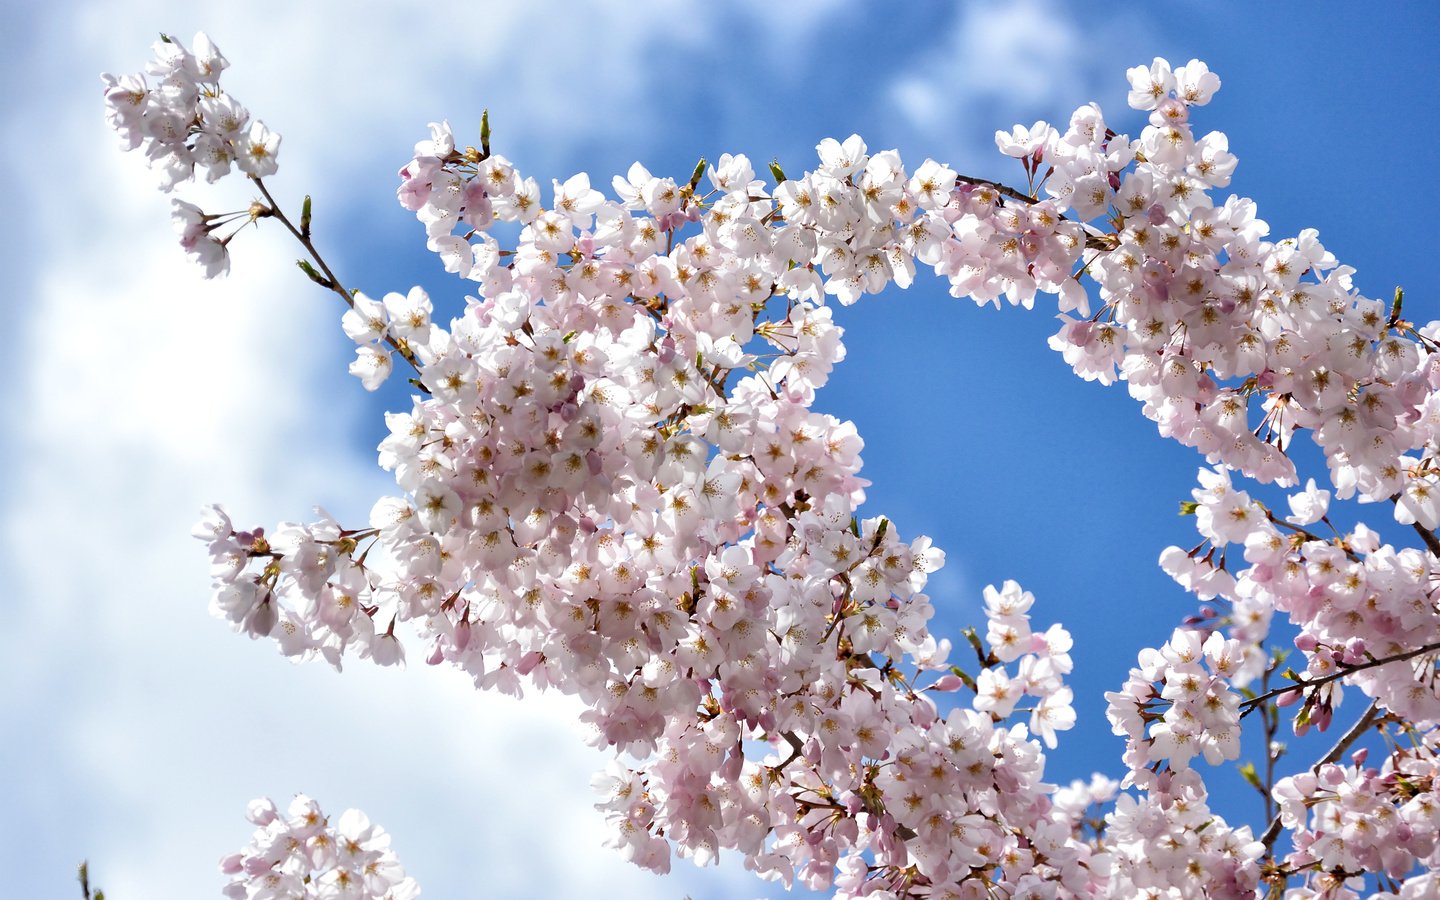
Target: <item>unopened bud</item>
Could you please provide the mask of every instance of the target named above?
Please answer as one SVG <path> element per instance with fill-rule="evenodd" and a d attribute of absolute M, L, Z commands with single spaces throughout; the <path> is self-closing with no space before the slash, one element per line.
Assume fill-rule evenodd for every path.
<path fill-rule="evenodd" d="M 948 674 L 940 677 L 931 687 L 931 690 L 942 692 L 952 692 L 961 688 L 964 684 L 963 680 L 957 675 L 953 674 Z"/>
<path fill-rule="evenodd" d="M 306 260 L 301 259 L 296 262 L 297 266 L 313 281 L 320 286 L 329 288 L 330 282 L 316 270 L 311 263 Z"/>

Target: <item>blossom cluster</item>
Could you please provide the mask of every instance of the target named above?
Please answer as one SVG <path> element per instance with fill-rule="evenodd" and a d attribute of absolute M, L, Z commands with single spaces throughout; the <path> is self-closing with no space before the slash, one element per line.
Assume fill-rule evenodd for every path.
<path fill-rule="evenodd" d="M 424 291 L 356 298 L 344 328 L 359 344 L 354 370 L 370 388 L 395 365 L 385 345 L 413 354 L 427 396 L 390 420 L 380 457 L 406 495 L 377 502 L 367 530 L 345 530 L 332 521 L 239 533 L 217 508 L 202 528 L 216 562 L 217 610 L 254 634 L 274 634 L 290 655 L 400 657 L 395 625 L 408 621 L 432 645 L 428 657 L 467 669 L 480 685 L 519 691 L 520 678 L 580 695 L 596 740 L 646 763 L 613 771 L 601 782 L 625 854 L 650 868 L 668 868 L 671 846 L 703 862 L 733 847 L 764 877 L 866 893 L 893 881 L 961 891 L 1045 815 L 1040 749 L 1024 726 L 998 727 L 1014 706 L 1004 668 L 986 667 L 976 709 L 942 716 L 928 694 L 961 686 L 946 666 L 949 645 L 930 636 L 926 578 L 944 559 L 923 537 L 906 543 L 887 519 L 856 515 L 864 496 L 855 426 L 808 409 L 844 349 L 824 297 L 849 300 L 908 274 L 911 253 L 959 261 L 954 225 L 983 234 L 984 273 L 954 271 L 984 293 L 1030 300 L 1037 283 L 1056 289 L 1081 242 L 1078 226 L 1042 212 L 1017 219 L 992 188 L 958 189 L 955 174 L 930 161 L 910 176 L 894 150 L 870 156 L 858 138 L 821 144 L 819 169 L 766 194 L 745 157 L 724 157 L 711 173 L 710 199 L 633 168 L 609 202 L 582 175 L 554 184 L 550 209 L 540 206 L 538 186 L 501 157 L 457 151 L 447 127 L 437 125 L 402 172 L 401 200 L 414 208 L 446 263 L 483 287 L 461 316 L 442 326 Z M 1075 720 L 1061 678 L 1070 665 L 1063 628 L 1030 638 L 1001 648 L 998 662 L 1027 653 L 1013 689 L 1039 698 L 1030 720 L 1047 745 Z M 1013 878 L 1041 882 L 1075 851 L 1057 847 Z M 504 252 L 482 229 L 507 220 L 522 225 L 517 249 Z M 997 610 L 993 625 L 1018 640 L 1024 609 Z M 1005 247 L 1027 234 L 1031 251 Z M 676 239 L 693 217 L 696 233 Z"/>
<path fill-rule="evenodd" d="M 1166 761 L 1172 770 L 1184 771 L 1194 756 L 1202 756 L 1212 765 L 1239 756 L 1239 694 L 1230 689 L 1230 678 L 1236 674 L 1241 660 L 1241 644 L 1216 632 L 1205 638 L 1196 630 L 1178 628 L 1162 648 L 1142 650 L 1138 663 L 1121 691 L 1107 694 L 1108 714 L 1115 733 L 1128 736 L 1126 761 L 1132 771 L 1127 781 L 1146 780 L 1152 763 Z"/>
<path fill-rule="evenodd" d="M 1440 797 L 1436 793 L 1437 760 L 1435 735 L 1432 731 L 1424 740 L 1385 759 L 1380 769 L 1365 766 L 1369 753 L 1358 750 L 1350 765 L 1324 764 L 1313 771 L 1282 779 L 1274 788 L 1282 823 L 1295 832 L 1295 847 L 1284 861 L 1292 870 L 1313 872 L 1301 896 L 1322 896 L 1346 900 L 1360 895 L 1343 887 L 1343 876 L 1374 872 L 1405 883 L 1374 897 L 1426 897 L 1440 890 Z M 1405 878 L 1419 860 L 1427 871 L 1415 878 Z"/>
<path fill-rule="evenodd" d="M 1071 706 L 1073 693 L 1061 680 L 1074 666 L 1068 651 L 1074 646 L 1070 634 L 1061 625 L 1054 625 L 1041 634 L 1030 631 L 1028 611 L 1035 599 L 1014 581 L 1006 581 L 1000 590 L 988 585 L 983 592 L 988 626 L 987 642 L 991 648 L 987 666 L 978 673 L 972 705 L 975 709 L 1002 718 L 1007 718 L 1024 695 L 1036 698 L 1029 722 L 1030 731 L 1041 738 L 1049 749 L 1057 746 L 1055 732 L 1073 727 L 1076 716 Z M 1013 679 L 1001 663 L 1017 662 L 1018 673 Z"/>
<path fill-rule="evenodd" d="M 118 134 L 125 150 L 141 149 L 160 177 L 159 186 L 167 192 L 193 178 L 198 166 L 210 183 L 230 173 L 232 164 L 249 177 L 258 178 L 275 173 L 280 138 L 219 86 L 220 76 L 230 63 L 204 33 L 199 33 L 190 50 L 168 35 L 153 45 L 156 55 L 143 74 L 103 75 L 107 122 Z M 214 236 L 227 218 L 204 214 L 197 206 L 177 199 L 173 202 L 173 220 L 184 250 L 205 268 L 207 278 L 229 271 L 228 239 Z"/>
<path fill-rule="evenodd" d="M 1434 666 L 1440 626 L 1432 596 L 1440 519 L 1440 367 L 1432 361 L 1440 324 L 1418 328 L 1362 295 L 1313 231 L 1272 242 L 1252 200 L 1215 197 L 1237 165 L 1223 134 L 1192 132 L 1191 111 L 1209 102 L 1220 80 L 1197 60 L 1175 69 L 1161 59 L 1130 71 L 1130 105 L 1150 115 L 1136 139 L 1114 132 L 1096 104 L 1080 107 L 1063 129 L 1044 122 L 995 134 L 998 150 L 1021 163 L 1028 191 L 965 176 L 931 159 L 910 170 L 896 150 L 871 151 L 858 136 L 820 142 L 815 170 L 766 182 L 746 157 L 726 154 L 681 182 L 633 165 L 605 197 L 583 173 L 542 186 L 488 146 L 460 147 L 447 123 L 434 124 L 400 172 L 399 203 L 415 213 L 446 269 L 476 286 L 457 315 L 440 314 L 425 290 L 351 296 L 341 325 L 358 347 L 350 370 L 371 391 L 404 364 L 421 391 L 407 412 L 391 414 L 379 457 L 400 491 L 375 503 L 366 528 L 330 520 L 240 530 L 215 506 L 196 530 L 211 550 L 215 613 L 295 659 L 404 661 L 406 632 L 426 643 L 426 662 L 456 665 L 487 689 L 554 688 L 582 698 L 594 742 L 618 753 L 595 782 L 618 849 L 637 864 L 663 872 L 675 851 L 703 863 L 734 850 L 762 877 L 852 896 L 1245 896 L 1303 871 L 1341 879 L 1376 865 L 1398 878 L 1429 867 L 1433 844 L 1412 826 L 1378 857 L 1331 847 L 1357 820 L 1329 814 L 1304 825 L 1291 795 L 1324 799 L 1304 773 L 1275 787 L 1296 845 L 1293 871 L 1262 867 L 1272 844 L 1213 815 L 1195 757 L 1214 764 L 1238 758 L 1243 688 L 1261 674 L 1272 613 L 1289 613 L 1308 667 L 1280 699 L 1303 703 L 1296 727 L 1326 726 L 1350 683 L 1424 731 L 1440 718 Z M 1200 597 L 1230 603 L 1229 637 L 1202 622 L 1147 650 L 1109 706 L 1113 729 L 1127 738 L 1125 789 L 1099 827 L 1085 833 L 1083 809 L 1116 798 L 1114 782 L 1060 791 L 1042 781 L 1046 750 L 1073 721 L 1068 632 L 1030 630 L 1031 597 L 1013 582 L 985 590 L 986 634 L 973 676 L 950 660 L 951 643 L 930 633 L 927 580 L 945 558 L 924 536 L 906 541 L 887 517 L 862 515 L 861 440 L 853 425 L 810 408 L 846 349 L 827 298 L 846 303 L 912 281 L 922 265 L 978 304 L 1033 306 L 1037 292 L 1056 294 L 1062 325 L 1050 342 L 1082 378 L 1125 384 L 1160 431 L 1208 457 L 1191 511 L 1211 551 L 1166 550 L 1161 565 Z M 107 78 L 113 122 L 133 148 L 145 144 L 171 186 L 209 131 L 204 109 L 224 57 L 199 38 L 195 55 L 163 43 L 160 75 L 196 93 Z M 1231 483 L 1231 471 L 1286 486 L 1298 483 L 1287 448 L 1302 429 L 1325 451 L 1334 498 L 1394 502 L 1394 519 L 1419 531 L 1431 552 L 1387 546 L 1365 525 L 1327 542 L 1305 529 L 1323 519 L 1331 493 L 1309 485 L 1282 521 Z M 1400 757 L 1381 774 L 1314 774 L 1358 811 L 1395 808 Z M 1225 567 L 1227 545 L 1244 546 L 1245 570 Z"/>
<path fill-rule="evenodd" d="M 1232 635 L 1243 643 L 1246 660 L 1241 686 L 1253 676 L 1264 655 L 1259 648 L 1274 612 L 1283 612 L 1299 631 L 1293 642 L 1306 660 L 1305 671 L 1284 701 L 1305 701 L 1297 729 L 1302 732 L 1312 720 L 1324 728 L 1343 697 L 1338 680 L 1341 676 L 1399 716 L 1420 723 L 1440 721 L 1440 688 L 1433 674 L 1440 653 L 1440 613 L 1433 599 L 1438 573 L 1435 554 L 1381 543 L 1378 533 L 1361 523 L 1350 533 L 1326 540 L 1306 529 L 1323 518 L 1329 494 L 1313 485 L 1289 498 L 1294 514 L 1281 520 L 1233 484 L 1227 472 L 1201 470 L 1201 488 L 1194 491 L 1197 529 L 1212 547 L 1203 555 L 1171 547 L 1162 554 L 1161 564 L 1185 586 L 1203 597 L 1223 599 L 1231 604 Z M 1245 568 L 1224 565 L 1224 550 L 1231 544 L 1242 546 Z"/>
<path fill-rule="evenodd" d="M 406 874 L 390 845 L 390 836 L 359 810 L 346 810 L 333 826 L 314 799 L 298 794 L 283 814 L 268 797 L 250 802 L 246 817 L 258 828 L 246 848 L 221 860 L 221 871 L 231 878 L 222 893 L 231 900 L 416 900 L 421 890 Z"/>

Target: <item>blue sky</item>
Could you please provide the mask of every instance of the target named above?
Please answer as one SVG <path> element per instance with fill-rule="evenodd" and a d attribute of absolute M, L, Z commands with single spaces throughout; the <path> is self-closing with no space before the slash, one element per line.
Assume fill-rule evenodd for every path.
<path fill-rule="evenodd" d="M 542 182 L 586 170 L 599 185 L 638 159 L 654 172 L 686 176 L 698 157 L 738 151 L 803 172 L 820 138 L 862 133 L 872 150 L 896 147 L 912 166 L 931 155 L 968 174 L 1018 181 L 1021 172 L 993 150 L 993 130 L 1044 118 L 1062 123 L 1079 103 L 1097 99 L 1120 131 L 1142 125 L 1124 105 L 1124 69 L 1159 56 L 1204 59 L 1225 83 L 1197 127 L 1225 131 L 1241 163 L 1231 190 L 1256 198 L 1276 237 L 1314 226 L 1370 297 L 1404 284 L 1412 318 L 1440 318 L 1430 266 L 1440 246 L 1428 214 L 1427 181 L 1437 167 L 1438 7 L 1422 2 L 1379 5 L 1207 3 L 1069 5 L 1057 2 L 868 4 L 485 3 L 464 14 L 387 2 L 360 16 L 338 2 L 209 4 L 138 0 L 120 10 L 94 1 L 8 9 L 0 65 L 11 84 L 29 84 L 0 111 L 6 161 L 20 183 L 1 225 L 0 262 L 12 278 L 0 543 L 10 650 L 0 658 L 0 766 L 14 775 L 0 790 L 0 864 L 16 896 L 72 897 L 73 864 L 87 855 L 112 898 L 216 896 L 215 860 L 249 837 L 241 813 L 249 797 L 310 792 L 331 812 L 358 805 L 387 828 L 427 896 L 773 896 L 775 889 L 727 866 L 654 880 L 604 850 L 587 783 L 600 758 L 581 747 L 572 707 L 552 697 L 522 705 L 474 693 L 462 680 L 415 663 L 404 673 L 296 667 L 207 617 L 205 562 L 188 532 L 200 504 L 220 500 L 255 524 L 303 517 L 317 503 L 354 522 L 390 484 L 373 463 L 382 410 L 408 404 L 398 390 L 367 397 L 343 371 L 350 352 L 331 299 L 293 272 L 294 251 L 274 229 L 240 239 L 228 280 L 201 283 L 172 244 L 165 202 L 138 158 L 122 156 L 102 125 L 97 72 L 139 70 L 156 32 L 208 30 L 234 63 L 227 87 L 285 137 L 276 187 L 283 198 L 314 194 L 318 238 L 347 281 L 374 294 L 422 283 L 453 310 L 464 294 L 425 249 L 419 224 L 393 201 L 394 174 L 429 121 L 447 118 L 473 143 L 482 107 L 490 108 L 496 148 Z M 1203 460 L 1161 440 L 1122 389 L 1079 382 L 1044 342 L 1056 326 L 1042 299 L 1035 311 L 978 309 L 927 278 L 839 313 L 849 352 L 816 406 L 860 426 L 872 509 L 908 536 L 927 533 L 948 552 L 948 567 L 932 581 L 942 635 L 979 620 L 980 587 L 1012 577 L 1037 595 L 1036 623 L 1063 622 L 1076 636 L 1078 726 L 1049 758 L 1052 782 L 1120 769 L 1099 693 L 1118 687 L 1140 646 L 1158 645 L 1194 606 L 1156 567 L 1161 549 L 1198 540 L 1175 511 Z M 1227 815 L 1255 822 L 1259 801 L 1228 787 L 1218 802 Z M 248 200 L 239 183 L 194 197 L 222 209 Z"/>

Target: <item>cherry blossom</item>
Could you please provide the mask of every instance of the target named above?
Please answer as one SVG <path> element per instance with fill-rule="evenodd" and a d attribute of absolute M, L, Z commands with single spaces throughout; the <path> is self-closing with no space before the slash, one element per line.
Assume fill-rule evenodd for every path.
<path fill-rule="evenodd" d="M 280 138 L 218 88 L 226 60 L 202 34 L 191 51 L 165 37 L 146 75 L 104 76 L 107 116 L 126 149 L 143 149 L 167 191 L 202 170 L 210 182 L 238 168 L 262 195 L 248 210 L 219 216 L 176 202 L 181 246 L 213 275 L 226 271 L 238 227 L 275 218 L 311 253 L 301 269 L 348 304 L 340 326 L 358 346 L 350 370 L 369 391 L 402 366 L 418 391 L 408 410 L 390 414 L 378 457 L 398 492 L 375 502 L 365 528 L 329 519 L 239 530 L 221 507 L 208 508 L 195 533 L 210 549 L 214 613 L 293 658 L 402 664 L 408 654 L 464 670 L 480 689 L 556 689 L 581 699 L 592 743 L 616 754 L 593 784 L 615 848 L 640 867 L 666 872 L 675 853 L 702 865 L 734 852 L 761 878 L 856 897 L 1106 896 L 1342 896 L 1362 874 L 1387 877 L 1385 896 L 1423 896 L 1435 882 L 1434 757 L 1440 617 L 1433 598 L 1440 561 L 1440 323 L 1418 326 L 1353 288 L 1351 274 L 1311 231 L 1273 239 L 1253 200 L 1221 195 L 1238 163 L 1224 134 L 1194 132 L 1191 117 L 1221 86 L 1202 61 L 1129 69 L 1129 106 L 1147 114 L 1135 137 L 1117 133 L 1094 103 L 1077 109 L 1064 127 L 1042 121 L 996 132 L 996 147 L 1026 175 L 1023 190 L 869 147 L 858 135 L 820 140 L 814 170 L 762 180 L 746 156 L 727 154 L 678 180 L 633 164 L 606 198 L 583 172 L 543 183 L 491 149 L 487 118 L 474 148 L 437 122 L 399 170 L 398 202 L 422 224 L 427 245 L 474 294 L 454 303 L 415 287 L 374 297 L 346 289 L 311 244 L 308 197 L 297 227 L 269 194 Z M 1124 385 L 1162 436 L 1193 448 L 1207 461 L 1186 504 L 1202 543 L 1161 552 L 1160 566 L 1206 604 L 1159 646 L 1140 649 L 1127 682 L 1106 695 L 1111 730 L 1125 739 L 1122 778 L 1060 788 L 1043 781 L 1046 754 L 1075 723 L 1070 632 L 1030 625 L 1036 600 L 1013 581 L 983 590 L 985 627 L 954 643 L 929 631 L 936 605 L 925 589 L 945 553 L 868 508 L 857 428 L 812 408 L 845 351 L 841 306 L 913 281 L 924 267 L 978 305 L 1035 307 L 1038 294 L 1055 295 L 1060 326 L 1049 342 L 1082 379 Z M 416 896 L 380 830 L 352 810 L 332 829 L 313 801 L 299 797 L 284 817 L 267 801 L 251 806 L 256 840 L 224 864 L 231 896 Z M 1204 771 L 1239 760 L 1245 719 L 1256 711 L 1271 738 L 1285 709 L 1297 734 L 1330 729 L 1347 694 L 1366 707 L 1325 759 L 1289 775 L 1246 771 L 1278 811 L 1260 833 L 1212 812 Z M 1332 502 L 1375 503 L 1424 547 L 1395 546 L 1365 524 L 1324 537 Z M 1305 431 L 1324 455 L 1328 488 L 1309 477 L 1281 519 L 1260 499 L 1264 485 L 1298 486 L 1294 441 Z M 1378 768 L 1338 758 L 1372 729 L 1390 738 Z M 1290 621 L 1296 664 L 1284 669 L 1270 632 L 1277 613 Z"/>
<path fill-rule="evenodd" d="M 390 845 L 390 836 L 358 810 L 346 810 L 334 825 L 313 799 L 298 794 L 283 813 L 268 797 L 250 802 L 246 816 L 257 828 L 248 846 L 220 861 L 221 871 L 231 879 L 221 893 L 233 900 L 339 900 L 413 900 L 421 895 L 419 887 L 406 874 Z"/>

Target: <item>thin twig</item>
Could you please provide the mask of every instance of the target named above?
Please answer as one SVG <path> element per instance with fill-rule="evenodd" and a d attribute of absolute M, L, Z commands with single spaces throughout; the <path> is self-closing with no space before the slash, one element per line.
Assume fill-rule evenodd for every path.
<path fill-rule="evenodd" d="M 1335 761 L 1367 731 L 1381 715 L 1379 701 L 1374 701 L 1367 710 L 1327 753 L 1310 768 L 1313 773 L 1321 767 Z M 1281 817 L 1278 813 L 1270 821 L 1265 831 L 1262 835 L 1261 840 L 1266 849 L 1265 855 L 1269 856 L 1281 828 Z"/>
<path fill-rule="evenodd" d="M 1358 672 L 1395 662 L 1400 662 L 1440 649 L 1440 641 L 1387 657 L 1378 658 L 1359 664 L 1345 666 L 1335 673 L 1310 680 L 1296 682 L 1292 685 L 1271 690 L 1246 700 L 1242 704 L 1241 718 L 1249 714 L 1263 701 L 1292 692 L 1299 692 L 1326 684 Z"/>
<path fill-rule="evenodd" d="M 265 215 L 277 219 L 305 249 L 324 275 L 325 281 L 322 286 L 335 292 L 351 309 L 355 308 L 353 296 L 344 286 L 325 261 L 314 244 L 311 236 L 295 226 L 283 212 L 269 191 L 261 177 L 251 177 L 268 204 L 268 211 Z M 392 335 L 386 334 L 383 340 L 419 373 L 420 369 L 418 361 L 410 349 L 400 344 Z"/>
<path fill-rule="evenodd" d="M 1036 197 L 1025 193 L 1002 183 L 987 179 L 957 174 L 957 180 L 974 185 L 990 187 L 1003 196 L 1030 205 L 1042 202 Z M 1118 245 L 1108 236 L 1091 234 L 1085 231 L 1086 248 L 1099 251 L 1113 250 Z M 1063 215 L 1059 215 L 1060 221 L 1075 221 Z M 1081 225 L 1083 230 L 1083 223 L 1076 223 Z"/>

